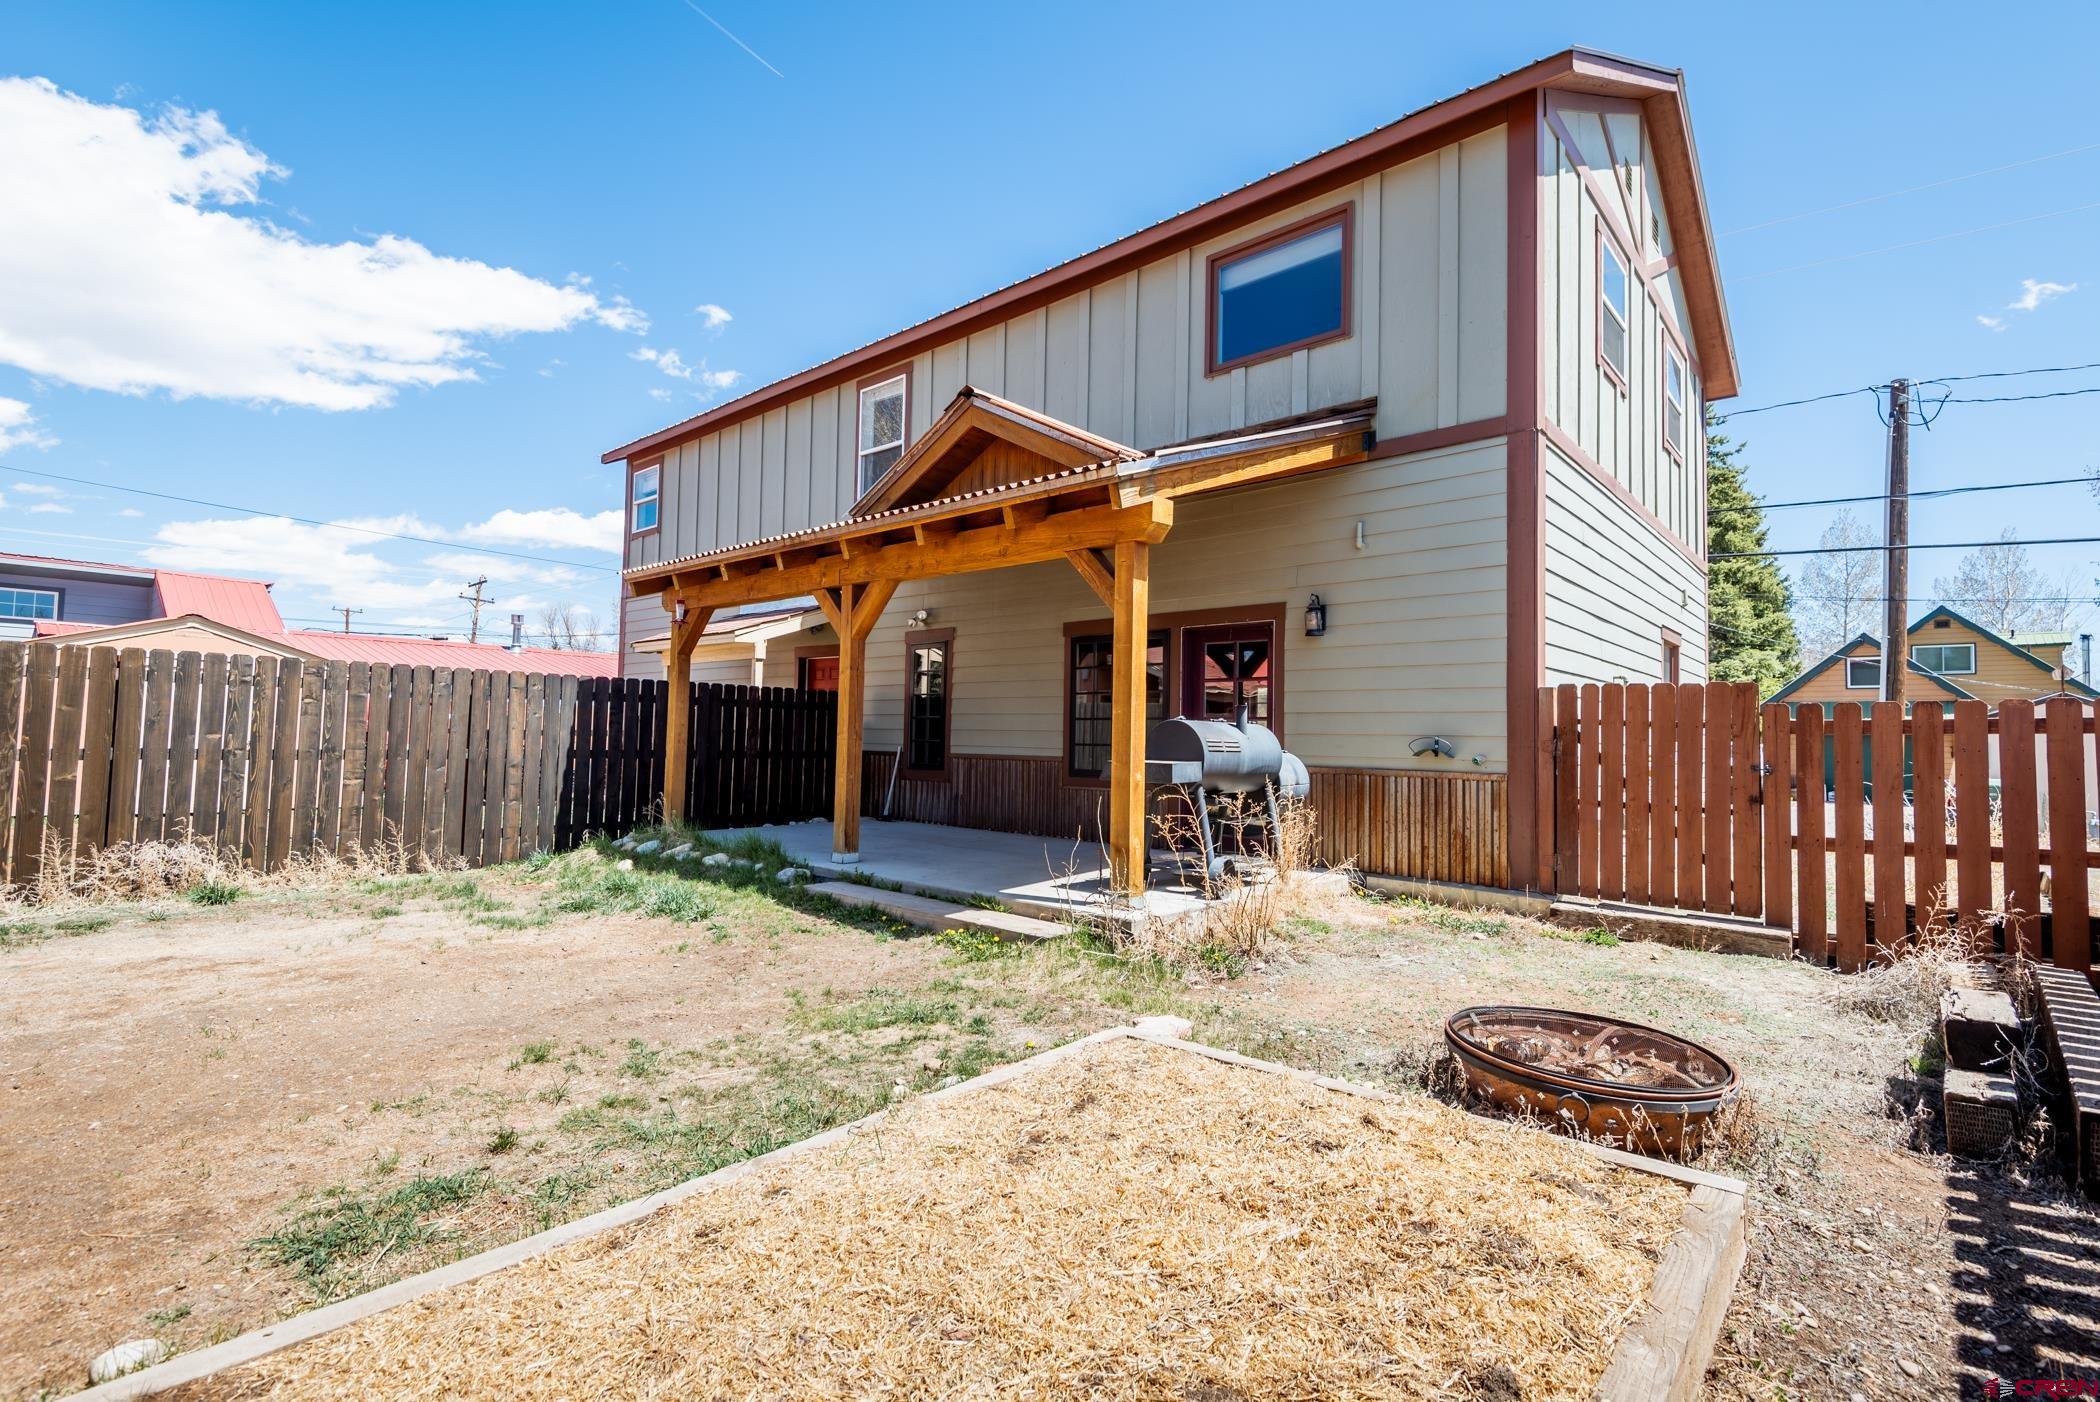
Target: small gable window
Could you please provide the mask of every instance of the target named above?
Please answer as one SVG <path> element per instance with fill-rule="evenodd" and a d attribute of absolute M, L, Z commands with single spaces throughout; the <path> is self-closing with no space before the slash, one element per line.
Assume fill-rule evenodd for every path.
<path fill-rule="evenodd" d="M 1848 689 L 1863 690 L 1878 690 L 1880 685 L 1880 666 L 1878 657 L 1869 656 L 1846 659 L 1846 685 Z"/>
<path fill-rule="evenodd" d="M 858 422 L 858 479 L 860 491 L 864 494 L 901 458 L 904 447 L 909 377 L 900 373 L 862 388 L 859 393 Z"/>
<path fill-rule="evenodd" d="M 1941 675 L 1968 675 L 1976 672 L 1976 649 L 1973 643 L 1922 645 L 1913 647 L 1911 654 L 1913 661 L 1920 667 Z"/>
<path fill-rule="evenodd" d="M 632 478 L 630 532 L 637 534 L 655 530 L 659 523 L 661 465 L 652 465 L 635 471 Z"/>
<path fill-rule="evenodd" d="M 1672 455 L 1681 461 L 1684 455 L 1686 415 L 1686 365 L 1675 347 L 1666 341 L 1664 347 L 1664 395 L 1663 424 L 1665 445 Z"/>
<path fill-rule="evenodd" d="M 1597 330 L 1599 359 L 1623 390 L 1626 384 L 1628 335 L 1630 313 L 1629 292 L 1630 274 L 1626 260 L 1610 237 L 1600 228 L 1598 233 L 1599 255 L 1599 300 Z"/>
<path fill-rule="evenodd" d="M 1351 211 L 1342 209 L 1212 256 L 1209 263 L 1210 373 L 1347 336 Z"/>

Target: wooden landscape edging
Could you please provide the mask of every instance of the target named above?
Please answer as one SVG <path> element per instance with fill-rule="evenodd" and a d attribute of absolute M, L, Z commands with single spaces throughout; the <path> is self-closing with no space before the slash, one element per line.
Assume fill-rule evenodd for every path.
<path fill-rule="evenodd" d="M 2077 970 L 2091 969 L 2099 929 L 2088 893 L 2088 870 L 2100 864 L 2085 827 L 2096 726 L 2087 704 L 2073 698 L 2001 702 L 1994 714 L 1981 700 L 1914 704 L 1838 702 L 1827 721 L 1819 705 L 1758 704 L 1754 683 L 1619 684 L 1546 687 L 1539 694 L 1540 728 L 1532 758 L 1541 805 L 1538 888 L 1569 898 L 1698 913 L 1788 931 L 1802 956 L 1852 971 L 1911 939 L 1923 923 L 1967 929 L 1982 952 L 2014 952 Z M 1998 788 L 1993 790 L 1991 749 L 1996 737 Z"/>
<path fill-rule="evenodd" d="M 655 817 L 662 778 L 666 684 L 627 679 L 37 643 L 0 643 L 0 879 L 22 886 L 35 881 L 48 848 L 81 856 L 133 841 L 203 841 L 232 862 L 260 871 L 398 846 L 422 865 L 484 866 L 575 846 L 592 832 L 624 831 Z M 709 726 L 710 747 L 695 760 L 687 818 L 717 823 L 783 821 L 822 813 L 829 797 L 831 699 L 819 693 L 712 685 L 693 688 L 692 711 Z"/>
<path fill-rule="evenodd" d="M 1568 1146 L 1616 1166 L 1673 1180 L 1687 1189 L 1687 1207 L 1679 1229 L 1665 1246 L 1644 1310 L 1620 1339 L 1594 1396 L 1601 1402 L 1689 1402 L 1700 1393 L 1746 1251 L 1745 1184 L 1741 1181 L 1571 1138 Z M 247 1364 L 408 1303 L 475 1280 L 573 1243 L 637 1223 L 689 1197 L 877 1128 L 900 1108 L 894 1105 L 803 1140 L 557 1227 L 264 1327 L 74 1395 L 95 1402 L 145 1397 Z M 1181 1019 L 1152 1017 L 1109 1028 L 912 1100 L 934 1102 L 971 1095 L 1055 1065 L 1103 1042 L 1131 1038 L 1248 1069 L 1287 1077 L 1331 1091 L 1394 1104 L 1403 1098 L 1382 1090 L 1187 1040 L 1189 1025 Z"/>

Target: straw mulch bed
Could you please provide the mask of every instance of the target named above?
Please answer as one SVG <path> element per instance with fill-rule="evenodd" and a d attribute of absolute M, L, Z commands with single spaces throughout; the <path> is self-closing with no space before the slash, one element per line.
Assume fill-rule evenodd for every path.
<path fill-rule="evenodd" d="M 183 1390 L 183 1397 L 959 1397 L 1079 1395 L 1146 1398 L 1579 1397 L 1588 1394 L 1645 1298 L 1658 1256 L 1685 1208 L 1684 1190 L 1661 1178 L 1608 1166 L 1545 1134 L 1485 1122 L 1424 1099 L 1391 1105 L 1133 1040 L 1105 1042 L 1059 1064 L 965 1096 L 911 1103 L 871 1131 L 694 1196 L 645 1221 L 422 1300 Z"/>

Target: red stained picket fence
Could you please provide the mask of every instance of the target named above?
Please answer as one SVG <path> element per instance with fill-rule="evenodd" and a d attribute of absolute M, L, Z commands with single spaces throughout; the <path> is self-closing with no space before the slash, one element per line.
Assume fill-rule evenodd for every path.
<path fill-rule="evenodd" d="M 1792 932 L 1803 955 L 1851 971 L 1909 939 L 1923 921 L 1959 925 L 1981 946 L 2084 970 L 2092 965 L 2095 931 L 2088 873 L 2100 860 L 2090 836 L 2095 730 L 2091 704 L 2070 698 L 2003 702 L 1993 712 L 1982 701 L 1916 702 L 1907 718 L 1896 704 L 1839 703 L 1827 720 L 1820 706 L 1760 705 L 1753 684 L 1567 685 L 1543 690 L 1533 756 L 1539 783 L 1536 886 L 1559 894 L 1755 919 Z"/>

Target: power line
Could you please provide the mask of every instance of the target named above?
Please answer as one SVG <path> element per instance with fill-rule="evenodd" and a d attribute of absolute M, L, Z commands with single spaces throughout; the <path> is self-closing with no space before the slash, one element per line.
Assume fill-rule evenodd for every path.
<path fill-rule="evenodd" d="M 1943 399 L 1942 403 L 1974 404 L 2020 402 L 2075 397 L 2100 393 L 2100 386 L 2024 395 L 1963 397 L 1949 396 Z"/>
<path fill-rule="evenodd" d="M 1934 499 L 1974 493 L 2065 485 L 2087 485 L 2096 480 L 2091 474 L 2081 476 L 2008 483 L 1984 483 L 1912 492 L 1904 498 L 1911 501 Z M 1761 503 L 1749 506 L 1709 508 L 1709 515 L 1717 516 L 1779 510 L 1887 501 L 1888 493 L 1880 493 L 1820 499 Z"/>
<path fill-rule="evenodd" d="M 1846 546 L 1823 546 L 1797 549 L 1727 552 L 1713 552 L 1708 559 L 1762 558 L 1839 553 L 1883 553 L 1888 547 L 1883 544 Z M 1927 544 L 1912 543 L 1907 547 L 1912 550 L 1976 549 L 2015 543 L 2028 546 L 2100 543 L 2100 536 L 2033 539 L 2010 542 L 2002 540 L 1933 543 Z"/>
<path fill-rule="evenodd" d="M 617 574 L 617 568 L 383 530 L 340 522 L 334 522 L 213 501 L 23 467 L 10 464 L 9 472 L 219 510 L 232 511 L 251 516 L 283 520 L 310 526 L 533 562 Z"/>
<path fill-rule="evenodd" d="M 1885 386 L 1868 386 L 1838 391 L 1745 409 L 1735 410 L 1716 416 L 1717 422 L 1726 422 L 1735 418 L 1848 397 L 1858 394 L 1879 395 Z"/>
<path fill-rule="evenodd" d="M 1985 169 L 1939 179 L 1899 190 L 1873 195 L 1815 209 L 1795 213 L 1721 232 L 1721 238 L 1756 231 L 1819 215 L 1847 210 L 1865 205 L 2008 171 L 2094 150 L 2100 149 L 2100 143 L 2093 143 Z"/>
<path fill-rule="evenodd" d="M 1963 375 L 1929 377 L 1920 382 L 1948 384 L 1986 379 L 2009 378 L 2040 374 L 2066 373 L 2100 369 L 2100 361 L 2079 364 L 2039 367 L 2028 369 L 2007 371 L 1979 372 Z"/>
<path fill-rule="evenodd" d="M 2015 378 L 2032 375 L 2070 373 L 2100 369 L 2100 362 L 2085 363 L 1955 375 L 1919 376 L 1913 382 L 1921 384 L 1948 385 L 1987 379 Z M 1857 394 L 1882 395 L 1889 386 L 1885 383 L 1851 389 L 1847 389 L 1743 409 L 1732 410 L 1715 416 L 1718 422 L 1725 422 L 1734 418 L 1844 398 Z M 1954 399 L 1948 402 L 2001 402 L 1978 398 L 1974 399 Z M 2068 393 L 2091 393 L 2095 390 L 2079 390 Z"/>

